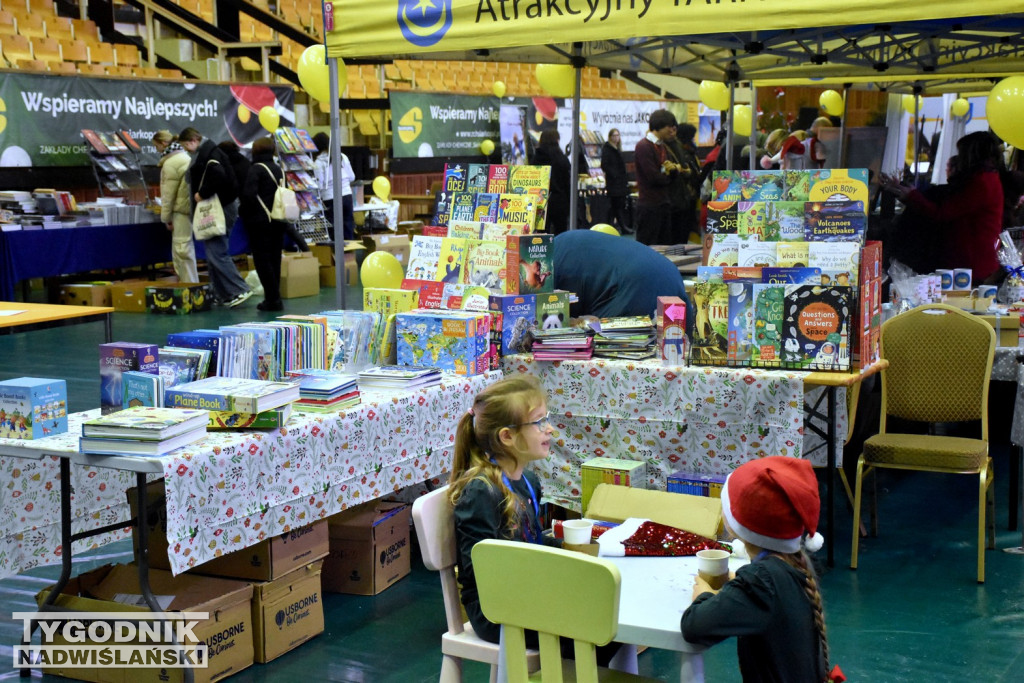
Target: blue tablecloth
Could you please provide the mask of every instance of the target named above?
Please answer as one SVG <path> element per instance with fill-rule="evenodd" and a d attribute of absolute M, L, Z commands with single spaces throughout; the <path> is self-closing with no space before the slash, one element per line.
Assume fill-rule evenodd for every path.
<path fill-rule="evenodd" d="M 13 301 L 17 282 L 37 277 L 49 277 L 98 270 L 135 267 L 171 261 L 170 248 L 170 233 L 162 223 L 155 223 L 0 232 L 0 300 Z M 231 233 L 229 250 L 232 255 L 248 251 L 248 240 L 240 222 Z M 201 243 L 195 243 L 198 260 L 206 257 Z"/>

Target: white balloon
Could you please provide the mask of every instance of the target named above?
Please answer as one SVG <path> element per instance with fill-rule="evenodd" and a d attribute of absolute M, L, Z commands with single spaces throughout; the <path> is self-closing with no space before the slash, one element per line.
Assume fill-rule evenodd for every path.
<path fill-rule="evenodd" d="M 0 155 L 0 167 L 29 167 L 33 166 L 31 158 L 26 150 L 19 146 L 9 146 Z"/>
<path fill-rule="evenodd" d="M 433 150 L 431 144 L 424 142 L 420 144 L 417 154 L 421 158 L 429 158 L 434 156 Z"/>

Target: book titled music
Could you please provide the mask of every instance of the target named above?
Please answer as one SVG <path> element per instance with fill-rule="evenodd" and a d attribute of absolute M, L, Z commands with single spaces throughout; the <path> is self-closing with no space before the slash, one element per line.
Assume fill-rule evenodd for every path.
<path fill-rule="evenodd" d="M 166 390 L 165 403 L 168 407 L 179 407 L 223 411 L 258 413 L 280 407 L 299 399 L 299 388 L 297 384 L 286 382 L 277 382 L 231 377 L 211 377 L 206 379 L 184 384 Z"/>

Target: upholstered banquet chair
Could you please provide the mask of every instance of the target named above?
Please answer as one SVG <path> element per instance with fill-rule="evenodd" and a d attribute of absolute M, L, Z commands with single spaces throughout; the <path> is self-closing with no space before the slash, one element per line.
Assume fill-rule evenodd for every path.
<path fill-rule="evenodd" d="M 534 544 L 500 540 L 484 540 L 474 546 L 472 556 L 483 612 L 489 620 L 504 625 L 505 659 L 509 683 L 574 681 L 580 683 L 614 682 L 653 683 L 653 679 L 609 669 L 599 669 L 596 660 L 596 647 L 613 641 L 617 631 L 621 574 L 612 562 L 580 553 Z M 526 629 L 537 631 L 539 636 L 541 670 L 530 677 L 528 670 L 524 633 Z M 575 661 L 562 661 L 559 637 L 574 639 Z"/>
<path fill-rule="evenodd" d="M 888 368 L 881 371 L 882 397 L 879 433 L 866 440 L 856 471 L 851 568 L 857 569 L 863 477 L 874 468 L 889 468 L 972 475 L 978 480 L 978 523 L 977 580 L 984 583 L 985 539 L 987 525 L 989 549 L 994 547 L 993 474 L 988 442 L 988 387 L 996 342 L 994 330 L 986 322 L 954 307 L 943 304 L 929 304 L 899 315 L 886 322 L 881 328 L 881 356 L 890 362 Z M 889 417 L 927 423 L 980 421 L 980 438 L 891 433 L 886 425 Z"/>
<path fill-rule="evenodd" d="M 412 513 L 416 533 L 424 563 L 427 568 L 439 572 L 448 630 L 442 637 L 441 649 L 443 657 L 440 678 L 440 683 L 459 683 L 462 679 L 462 660 L 467 659 L 491 665 L 490 681 L 494 683 L 497 678 L 499 655 L 499 646 L 479 638 L 468 621 L 463 623 L 460 599 L 455 570 L 457 562 L 457 555 L 452 508 L 448 500 L 448 487 L 444 486 L 415 500 Z M 539 654 L 531 650 L 531 671 L 539 668 Z"/>

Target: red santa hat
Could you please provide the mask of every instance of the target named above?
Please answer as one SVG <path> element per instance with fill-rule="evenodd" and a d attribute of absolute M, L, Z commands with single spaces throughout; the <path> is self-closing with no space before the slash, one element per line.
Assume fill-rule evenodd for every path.
<path fill-rule="evenodd" d="M 824 539 L 817 532 L 820 508 L 817 479 L 809 461 L 790 457 L 772 456 L 742 464 L 728 477 L 721 493 L 724 517 L 732 531 L 743 541 L 767 550 L 783 553 L 796 553 L 803 547 L 812 552 L 821 548 Z"/>

